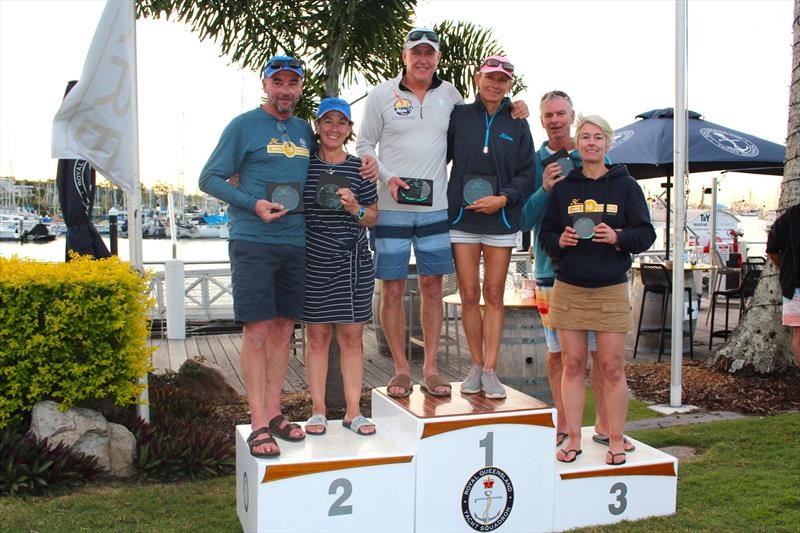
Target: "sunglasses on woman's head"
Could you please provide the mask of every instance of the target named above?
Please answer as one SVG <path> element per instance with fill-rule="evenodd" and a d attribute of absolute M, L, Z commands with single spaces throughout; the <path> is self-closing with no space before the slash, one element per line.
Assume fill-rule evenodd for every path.
<path fill-rule="evenodd" d="M 415 30 L 410 32 L 408 36 L 407 41 L 413 42 L 418 41 L 424 38 L 432 42 L 439 42 L 439 36 L 435 32 L 428 30 Z"/>
<path fill-rule="evenodd" d="M 514 68 L 513 64 L 504 61 L 500 61 L 496 59 L 487 59 L 480 68 L 484 67 L 482 66 L 496 67 L 500 66 L 501 68 L 510 73 L 514 73 Z"/>

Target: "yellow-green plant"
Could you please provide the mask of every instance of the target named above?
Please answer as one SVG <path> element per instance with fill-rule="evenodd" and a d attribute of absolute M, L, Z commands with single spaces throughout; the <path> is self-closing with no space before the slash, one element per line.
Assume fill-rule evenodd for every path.
<path fill-rule="evenodd" d="M 0 429 L 17 420 L 40 400 L 57 400 L 63 410 L 86 399 L 113 398 L 119 406 L 135 403 L 143 387 L 137 380 L 149 371 L 152 348 L 148 347 L 147 309 L 152 304 L 146 292 L 146 281 L 118 258 L 99 260 L 76 256 L 69 263 L 44 263 L 17 258 L 0 258 Z"/>

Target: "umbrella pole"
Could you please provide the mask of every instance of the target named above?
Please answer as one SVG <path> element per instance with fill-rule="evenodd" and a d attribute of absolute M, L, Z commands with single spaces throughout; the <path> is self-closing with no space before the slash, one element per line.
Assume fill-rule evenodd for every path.
<path fill-rule="evenodd" d="M 671 219 L 671 175 L 666 176 L 667 182 L 661 185 L 666 188 L 666 204 L 665 227 L 664 231 L 665 233 L 665 260 L 670 260 L 670 247 L 671 241 L 670 237 Z"/>

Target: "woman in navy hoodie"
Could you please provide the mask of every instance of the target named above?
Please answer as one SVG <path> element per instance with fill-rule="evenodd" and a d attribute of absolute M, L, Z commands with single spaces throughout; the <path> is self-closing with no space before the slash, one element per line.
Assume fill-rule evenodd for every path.
<path fill-rule="evenodd" d="M 563 359 L 562 391 L 570 448 L 557 450 L 557 460 L 572 463 L 581 453 L 581 421 L 585 399 L 584 383 L 587 357 L 587 331 L 596 330 L 600 376 L 604 381 L 610 447 L 605 459 L 608 465 L 623 465 L 626 461 L 623 440 L 623 431 L 628 405 L 628 392 L 624 369 L 625 335 L 633 327 L 627 273 L 631 266 L 631 255 L 648 249 L 656 238 L 642 190 L 623 165 L 605 165 L 605 156 L 613 137 L 613 131 L 605 120 L 598 116 L 579 117 L 574 140 L 583 161 L 583 167 L 574 170 L 551 190 L 539 237 L 541 246 L 551 258 L 556 278 L 551 299 L 549 317 L 552 327 L 558 329 Z"/>
<path fill-rule="evenodd" d="M 474 78 L 479 91 L 474 103 L 455 107 L 451 115 L 448 133 L 448 159 L 453 162 L 447 191 L 451 239 L 462 305 L 462 322 L 473 364 L 461 387 L 462 393 L 477 393 L 482 391 L 487 398 L 506 398 L 506 392 L 495 373 L 504 321 L 503 295 L 511 251 L 515 247 L 522 205 L 534 189 L 534 148 L 527 120 L 512 120 L 509 101 L 506 95 L 512 88 L 514 67 L 504 56 L 488 56 Z M 484 260 L 483 288 L 479 280 L 481 253 Z M 481 316 L 480 303 L 482 293 L 485 310 Z"/>

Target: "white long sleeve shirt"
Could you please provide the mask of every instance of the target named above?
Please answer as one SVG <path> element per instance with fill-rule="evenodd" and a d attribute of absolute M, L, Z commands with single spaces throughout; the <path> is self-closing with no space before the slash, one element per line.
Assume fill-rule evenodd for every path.
<path fill-rule="evenodd" d="M 369 94 L 356 145 L 356 151 L 359 156 L 370 155 L 379 162 L 378 205 L 379 210 L 401 211 L 431 211 L 447 209 L 447 172 L 446 167 L 447 133 L 451 111 L 455 106 L 463 103 L 463 99 L 454 86 L 435 77 L 422 102 L 401 83 L 403 72 L 398 76 L 375 87 Z M 433 205 L 429 207 L 399 204 L 391 197 L 387 184 L 392 176 L 403 178 L 421 178 L 433 180 Z"/>

